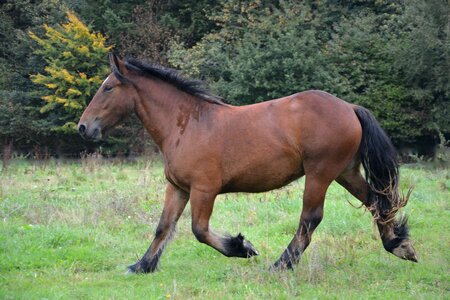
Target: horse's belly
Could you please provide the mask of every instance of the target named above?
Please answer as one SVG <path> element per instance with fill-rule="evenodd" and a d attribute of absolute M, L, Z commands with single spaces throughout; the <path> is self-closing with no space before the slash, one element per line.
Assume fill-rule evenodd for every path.
<path fill-rule="evenodd" d="M 287 165 L 287 163 L 275 163 L 257 166 L 252 166 L 247 169 L 237 173 L 227 182 L 224 185 L 221 192 L 223 193 L 234 192 L 248 192 L 253 193 L 269 191 L 275 189 L 280 188 L 297 179 L 304 175 L 303 169 L 300 163 L 291 164 Z"/>

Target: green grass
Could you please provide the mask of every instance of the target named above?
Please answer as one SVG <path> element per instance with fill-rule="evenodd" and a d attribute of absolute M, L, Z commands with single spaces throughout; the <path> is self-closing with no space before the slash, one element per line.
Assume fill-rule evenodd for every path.
<path fill-rule="evenodd" d="M 449 250 L 450 173 L 445 169 L 436 170 L 418 166 L 402 167 L 401 172 L 403 190 L 412 184 L 415 188 L 405 212 L 410 216 L 411 235 L 420 259 L 419 264 L 403 261 L 384 251 L 368 212 L 349 206 L 360 204 L 336 183 L 328 189 L 324 219 L 295 271 L 269 272 L 268 268 L 279 256 L 292 238 L 298 224 L 304 180 L 300 180 L 282 189 L 262 194 L 230 194 L 217 197 L 211 226 L 218 232 L 243 233 L 260 252 L 260 256 L 249 260 L 224 257 L 211 248 L 196 241 L 190 229 L 189 205 L 178 223 L 178 232 L 163 254 L 160 269 L 157 273 L 144 275 L 125 275 L 126 266 L 135 262 L 146 250 L 155 229 L 161 211 L 165 182 L 161 163 L 156 160 L 131 163 L 103 162 L 91 159 L 81 161 L 36 163 L 20 160 L 14 161 L 8 171 L 0 176 L 0 299 L 53 299 L 57 298 L 98 299 L 167 299 L 171 298 L 232 299 L 350 298 L 429 299 L 450 299 Z"/>

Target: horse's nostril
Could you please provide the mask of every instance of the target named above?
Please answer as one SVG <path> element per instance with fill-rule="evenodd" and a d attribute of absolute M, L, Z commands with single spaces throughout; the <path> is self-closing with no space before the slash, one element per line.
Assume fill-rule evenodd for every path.
<path fill-rule="evenodd" d="M 86 131 L 86 126 L 82 124 L 81 123 L 78 127 L 78 130 L 81 135 L 84 135 Z"/>

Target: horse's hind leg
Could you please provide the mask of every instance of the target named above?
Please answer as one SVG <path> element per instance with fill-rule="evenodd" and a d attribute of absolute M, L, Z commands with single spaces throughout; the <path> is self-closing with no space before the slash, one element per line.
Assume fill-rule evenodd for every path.
<path fill-rule="evenodd" d="M 210 193 L 192 189 L 190 196 L 192 219 L 192 229 L 195 236 L 201 243 L 204 243 L 212 247 L 224 255 L 230 257 L 240 257 L 247 258 L 253 256 L 258 255 L 257 251 L 249 241 L 245 240 L 241 234 L 235 237 L 227 236 L 222 236 L 215 233 L 209 228 L 209 220 L 211 216 L 216 195 L 216 193 Z"/>
<path fill-rule="evenodd" d="M 382 222 L 377 219 L 377 224 L 384 247 L 387 251 L 391 252 L 400 257 L 402 257 L 401 252 L 399 255 L 399 251 L 414 251 L 408 239 L 399 237 L 396 231 L 400 231 L 397 229 L 402 226 L 402 221 L 392 220 L 389 222 Z M 336 181 L 352 194 L 352 195 L 358 199 L 370 210 L 371 205 L 370 200 L 370 187 L 360 172 L 359 166 L 351 170 L 345 172 L 338 177 Z M 418 261 L 414 254 L 409 254 L 411 261 Z"/>
<path fill-rule="evenodd" d="M 370 188 L 368 184 L 362 175 L 359 171 L 359 165 L 358 167 L 345 172 L 335 180 L 355 197 L 361 201 L 366 207 L 370 206 L 368 199 Z"/>
<path fill-rule="evenodd" d="M 358 167 L 342 173 L 336 180 L 336 181 L 348 191 L 356 198 L 360 200 L 370 211 L 371 204 L 369 198 L 370 191 L 370 187 L 369 185 L 360 172 Z M 393 231 L 392 226 L 378 222 L 377 221 L 377 225 L 384 245 L 387 241 L 395 239 L 395 235 Z"/>
<path fill-rule="evenodd" d="M 164 208 L 158 225 L 156 231 L 154 239 L 143 257 L 135 264 L 128 268 L 129 272 L 134 273 L 145 273 L 154 272 L 156 269 L 165 245 L 170 238 L 171 234 L 175 229 L 176 224 L 186 205 L 188 200 L 188 195 L 168 182 L 166 189 Z"/>
<path fill-rule="evenodd" d="M 312 234 L 323 218 L 323 210 L 325 195 L 330 182 L 317 174 L 306 175 L 305 188 L 303 196 L 303 206 L 298 229 L 295 235 L 287 248 L 273 266 L 274 269 L 284 268 L 288 268 L 292 269 L 294 265 L 298 263 L 301 255 L 310 243 Z"/>

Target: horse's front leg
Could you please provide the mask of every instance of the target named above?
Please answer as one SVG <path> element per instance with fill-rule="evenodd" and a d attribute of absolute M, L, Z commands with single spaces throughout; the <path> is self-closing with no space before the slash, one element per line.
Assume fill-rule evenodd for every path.
<path fill-rule="evenodd" d="M 245 240 L 243 235 L 239 234 L 235 237 L 229 236 L 222 236 L 215 233 L 209 228 L 209 222 L 213 209 L 214 201 L 217 193 L 200 191 L 192 188 L 190 195 L 192 218 L 192 229 L 195 236 L 201 243 L 204 243 L 214 248 L 224 255 L 230 257 L 239 257 L 248 258 L 259 254 L 258 252 L 249 241 Z"/>
<path fill-rule="evenodd" d="M 166 189 L 164 208 L 153 240 L 150 246 L 142 258 L 135 264 L 128 267 L 128 271 L 132 273 L 145 273 L 154 272 L 158 265 L 159 260 L 166 244 L 175 229 L 176 224 L 186 205 L 188 200 L 188 194 L 168 182 Z"/>

